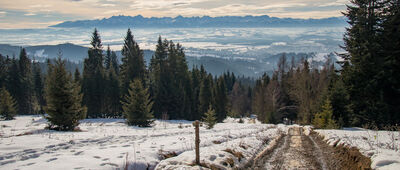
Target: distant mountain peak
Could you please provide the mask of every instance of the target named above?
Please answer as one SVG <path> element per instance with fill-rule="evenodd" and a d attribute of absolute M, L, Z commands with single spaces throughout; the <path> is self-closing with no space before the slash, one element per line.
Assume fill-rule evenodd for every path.
<path fill-rule="evenodd" d="M 75 27 L 101 27 L 99 28 L 108 27 L 133 27 L 131 26 L 147 28 L 150 27 L 163 28 L 163 27 L 172 28 L 210 27 L 289 27 L 294 26 L 298 27 L 301 26 L 305 27 L 314 26 L 342 26 L 346 25 L 346 18 L 342 17 L 334 17 L 319 19 L 305 19 L 283 18 L 271 17 L 267 15 L 255 16 L 248 15 L 244 16 L 221 16 L 217 17 L 203 16 L 199 17 L 199 16 L 186 17 L 179 15 L 175 17 L 143 17 L 142 15 L 132 16 L 119 15 L 107 18 L 92 20 L 88 20 L 68 21 L 55 25 L 49 27 L 64 27 L 68 28 Z"/>

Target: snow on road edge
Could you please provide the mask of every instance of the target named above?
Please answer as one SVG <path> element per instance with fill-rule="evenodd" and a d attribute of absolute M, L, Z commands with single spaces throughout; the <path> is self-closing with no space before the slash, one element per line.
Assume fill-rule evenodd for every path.
<path fill-rule="evenodd" d="M 206 167 L 215 167 L 225 169 L 238 168 L 243 166 L 251 160 L 266 147 L 268 148 L 274 145 L 277 138 L 281 137 L 283 133 L 287 133 L 289 127 L 281 124 L 274 126 L 270 126 L 270 128 L 258 132 L 254 134 L 250 134 L 246 137 L 229 141 L 223 143 L 200 148 L 200 161 L 203 167 L 198 166 L 194 166 L 195 154 L 194 150 L 187 151 L 175 157 L 167 159 L 162 161 L 157 165 L 156 169 L 200 169 Z M 243 157 L 239 158 L 231 153 L 229 149 L 235 153 L 240 153 Z"/>
<path fill-rule="evenodd" d="M 349 128 L 341 130 L 315 130 L 319 135 L 323 137 L 326 142 L 330 145 L 341 145 L 358 148 L 363 155 L 368 157 L 372 160 L 371 167 L 372 169 L 387 170 L 396 170 L 400 169 L 400 132 L 392 131 L 376 131 L 358 128 Z"/>

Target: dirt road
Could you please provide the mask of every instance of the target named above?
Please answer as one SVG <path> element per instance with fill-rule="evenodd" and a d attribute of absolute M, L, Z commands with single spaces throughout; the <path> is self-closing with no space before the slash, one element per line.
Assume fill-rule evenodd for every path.
<path fill-rule="evenodd" d="M 294 127 L 289 130 L 288 135 L 286 135 L 279 141 L 276 148 L 271 152 L 262 156 L 261 159 L 257 160 L 253 165 L 252 169 L 328 169 L 326 161 L 325 154 L 321 151 L 320 147 L 314 140 L 311 136 L 304 135 L 301 127 Z"/>
<path fill-rule="evenodd" d="M 307 135 L 303 133 L 303 127 L 293 127 L 289 129 L 287 136 L 285 135 L 277 141 L 277 145 L 272 149 L 264 152 L 253 161 L 251 166 L 246 167 L 246 169 L 265 170 L 265 169 L 282 170 L 280 169 L 288 170 L 297 169 L 318 170 L 322 169 L 323 170 L 356 169 L 370 169 L 371 162 L 370 159 L 364 156 L 355 148 L 348 148 L 340 145 L 330 146 L 325 142 L 314 132 Z"/>

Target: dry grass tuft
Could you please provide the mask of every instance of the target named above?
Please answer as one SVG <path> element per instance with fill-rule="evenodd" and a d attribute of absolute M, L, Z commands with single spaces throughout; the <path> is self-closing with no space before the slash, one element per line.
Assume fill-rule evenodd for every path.
<path fill-rule="evenodd" d="M 243 157 L 244 158 L 243 154 L 240 152 L 227 148 L 227 149 L 224 150 L 224 151 L 229 153 L 238 158 L 239 163 Z"/>
<path fill-rule="evenodd" d="M 219 141 L 215 140 L 217 141 L 212 141 L 212 143 L 217 144 L 221 144 L 223 142 Z"/>
<path fill-rule="evenodd" d="M 160 158 L 163 160 L 164 159 L 166 159 L 177 156 L 177 153 L 173 151 L 167 151 L 159 150 L 159 154 L 158 152 Z"/>

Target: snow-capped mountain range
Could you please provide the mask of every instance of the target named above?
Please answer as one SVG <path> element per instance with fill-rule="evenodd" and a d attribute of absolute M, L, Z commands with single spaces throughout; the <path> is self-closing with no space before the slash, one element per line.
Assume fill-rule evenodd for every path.
<path fill-rule="evenodd" d="M 107 18 L 92 20 L 88 20 L 68 21 L 55 25 L 50 26 L 53 27 L 61 27 L 65 28 L 80 27 L 98 27 L 102 28 L 119 27 L 140 27 L 144 28 L 148 27 L 161 28 L 180 28 L 203 27 L 298 27 L 331 26 L 342 26 L 346 25 L 346 18 L 342 17 L 334 17 L 319 19 L 306 19 L 284 18 L 271 17 L 267 15 L 257 16 L 229 16 L 213 17 L 207 16 L 185 17 L 181 16 L 173 17 L 152 17 L 148 18 L 141 15 L 133 16 L 126 16 L 120 15 L 118 16 L 114 16 Z"/>

